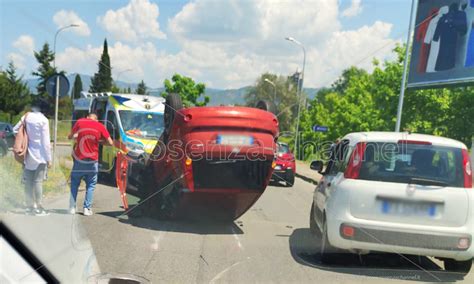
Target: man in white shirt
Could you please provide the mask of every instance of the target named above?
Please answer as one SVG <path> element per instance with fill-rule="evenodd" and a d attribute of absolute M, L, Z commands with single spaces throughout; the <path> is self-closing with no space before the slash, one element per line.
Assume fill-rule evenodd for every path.
<path fill-rule="evenodd" d="M 23 176 L 25 187 L 26 213 L 31 215 L 43 216 L 49 214 L 42 206 L 43 182 L 46 178 L 47 171 L 46 167 L 50 168 L 52 163 L 50 140 L 49 121 L 41 112 L 41 101 L 37 100 L 32 105 L 32 111 L 24 115 L 14 128 L 14 132 L 18 131 L 22 121 L 26 121 L 26 129 L 28 137 L 28 149 L 24 163 L 24 171 Z"/>

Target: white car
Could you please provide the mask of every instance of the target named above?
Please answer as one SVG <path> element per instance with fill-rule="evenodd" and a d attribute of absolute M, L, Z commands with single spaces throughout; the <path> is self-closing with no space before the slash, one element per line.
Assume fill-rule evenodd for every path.
<path fill-rule="evenodd" d="M 312 233 L 320 235 L 322 261 L 328 261 L 340 250 L 347 250 L 361 254 L 375 251 L 436 257 L 444 261 L 445 270 L 468 273 L 471 267 L 474 249 L 472 242 L 474 231 L 474 195 L 472 170 L 468 150 L 463 143 L 450 139 L 428 135 L 386 132 L 350 133 L 331 148 L 332 158 L 323 173 L 323 161 L 312 161 L 311 168 L 320 172 L 323 176 L 314 193 L 310 219 L 310 229 Z"/>

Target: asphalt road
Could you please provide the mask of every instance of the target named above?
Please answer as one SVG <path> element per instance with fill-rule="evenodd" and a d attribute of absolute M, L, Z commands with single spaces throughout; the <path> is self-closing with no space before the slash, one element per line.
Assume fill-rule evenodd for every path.
<path fill-rule="evenodd" d="M 270 186 L 256 204 L 238 220 L 231 224 L 222 224 L 160 221 L 144 217 L 129 218 L 123 214 L 117 189 L 104 185 L 99 185 L 95 193 L 94 209 L 96 214 L 91 217 L 80 216 L 102 272 L 112 275 L 136 275 L 152 282 L 179 283 L 216 283 L 220 282 L 249 283 L 262 282 L 335 283 L 379 283 L 383 281 L 411 282 L 415 281 L 428 282 L 443 282 L 460 281 L 474 284 L 474 271 L 463 279 L 459 275 L 442 271 L 441 263 L 432 259 L 394 255 L 370 255 L 364 259 L 362 264 L 357 256 L 342 255 L 337 263 L 329 266 L 320 263 L 317 253 L 317 241 L 311 237 L 308 227 L 309 212 L 314 185 L 297 179 L 294 187 Z"/>

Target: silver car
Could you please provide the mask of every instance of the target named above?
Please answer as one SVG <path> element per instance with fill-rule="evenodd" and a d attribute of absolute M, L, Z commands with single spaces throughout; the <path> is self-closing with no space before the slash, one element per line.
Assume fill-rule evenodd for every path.
<path fill-rule="evenodd" d="M 331 148 L 331 158 L 323 173 L 323 161 L 312 161 L 311 168 L 318 171 L 323 175 L 314 193 L 310 219 L 310 229 L 313 234 L 320 235 L 322 261 L 329 261 L 341 250 L 364 254 L 371 251 L 428 256 L 432 256 L 443 260 L 446 270 L 459 272 L 467 274 L 471 268 L 474 249 L 472 242 L 474 231 L 474 196 L 472 168 L 467 148 L 463 143 L 447 138 L 416 134 L 384 132 L 350 133 Z"/>

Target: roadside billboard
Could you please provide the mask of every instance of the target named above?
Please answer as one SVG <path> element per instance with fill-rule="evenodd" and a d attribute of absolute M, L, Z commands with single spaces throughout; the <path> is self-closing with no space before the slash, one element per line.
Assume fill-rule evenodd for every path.
<path fill-rule="evenodd" d="M 455 84 L 466 84 L 474 81 L 474 0 L 413 0 L 418 2 L 410 65 L 410 69 L 407 87 L 410 88 L 433 87 L 440 87 Z"/>

